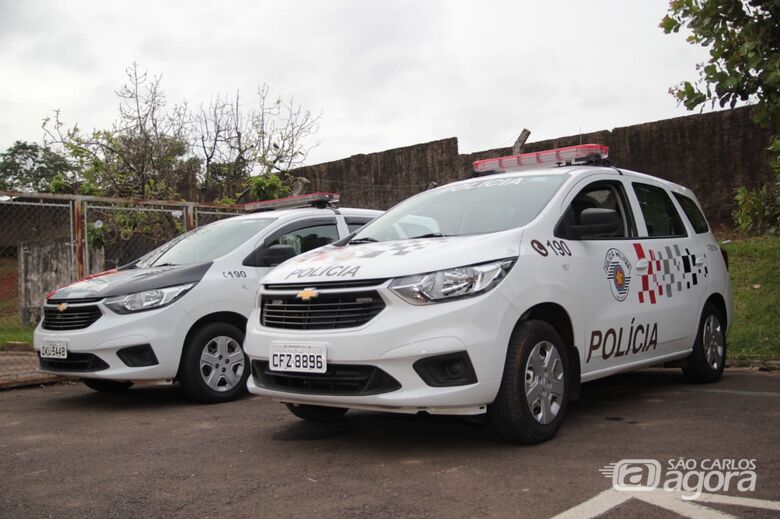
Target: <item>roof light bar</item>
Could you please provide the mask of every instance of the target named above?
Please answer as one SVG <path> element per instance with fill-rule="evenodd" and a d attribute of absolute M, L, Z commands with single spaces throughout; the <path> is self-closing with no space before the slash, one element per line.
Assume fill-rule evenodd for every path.
<path fill-rule="evenodd" d="M 473 170 L 477 175 L 492 172 L 505 172 L 556 166 L 570 165 L 596 158 L 603 159 L 607 158 L 609 147 L 592 143 L 573 146 L 490 159 L 481 160 L 473 162 Z"/>
<path fill-rule="evenodd" d="M 340 199 L 339 193 L 318 192 L 313 194 L 297 195 L 278 199 L 247 203 L 243 205 L 246 211 L 252 212 L 265 211 L 279 209 L 299 208 L 311 206 L 316 207 L 323 207 L 338 203 Z"/>

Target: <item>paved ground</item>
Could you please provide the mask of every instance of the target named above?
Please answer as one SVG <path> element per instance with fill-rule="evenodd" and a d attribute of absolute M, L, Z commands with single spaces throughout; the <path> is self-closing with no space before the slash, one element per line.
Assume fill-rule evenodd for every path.
<path fill-rule="evenodd" d="M 757 459 L 757 486 L 754 493 L 728 492 L 732 495 L 780 502 L 780 375 L 732 370 L 717 385 L 693 386 L 684 383 L 677 370 L 647 370 L 585 385 L 582 399 L 571 407 L 567 422 L 555 440 L 533 448 L 504 444 L 487 426 L 461 419 L 354 412 L 337 425 L 319 426 L 299 422 L 277 403 L 255 398 L 217 406 L 198 406 L 186 402 L 175 387 L 142 387 L 114 397 L 96 394 L 78 384 L 0 391 L 0 517 L 164 517 L 177 516 L 282 517 L 550 517 L 581 504 L 574 516 L 592 515 L 608 509 L 604 517 L 667 517 L 678 504 L 687 516 L 691 510 L 754 517 L 776 517 L 779 509 L 743 506 L 744 502 L 707 503 L 705 509 L 668 497 L 665 509 L 652 500 L 629 500 L 608 490 L 612 485 L 597 470 L 622 458 L 697 458 Z"/>

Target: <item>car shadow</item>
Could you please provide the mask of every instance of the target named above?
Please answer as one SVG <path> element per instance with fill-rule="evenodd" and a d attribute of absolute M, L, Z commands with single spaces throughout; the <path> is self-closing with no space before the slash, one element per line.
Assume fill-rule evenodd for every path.
<path fill-rule="evenodd" d="M 84 387 L 81 393 L 64 395 L 49 402 L 61 408 L 66 406 L 75 410 L 83 409 L 98 410 L 135 410 L 139 411 L 162 408 L 209 407 L 209 406 L 192 400 L 187 397 L 177 384 L 139 384 L 118 393 L 98 392 Z M 246 395 L 236 400 L 239 401 L 250 396 Z"/>
<path fill-rule="evenodd" d="M 502 439 L 491 426 L 486 416 L 472 417 L 445 416 L 421 414 L 409 415 L 354 410 L 336 422 L 320 423 L 307 422 L 293 418 L 272 432 L 271 440 L 279 442 L 313 442 L 325 440 L 349 439 L 351 448 L 366 448 L 389 447 L 405 449 L 412 445 L 416 448 L 441 448 L 443 444 L 448 448 L 466 448 L 493 447 L 503 449 L 512 444 Z M 624 421 L 623 411 L 635 408 L 658 393 L 681 390 L 688 386 L 679 369 L 649 369 L 614 376 L 582 385 L 580 400 L 571 402 L 561 432 L 571 432 L 573 428 L 591 427 L 584 418 L 596 416 L 606 421 Z M 628 418 L 626 424 L 639 423 Z M 560 435 L 551 444 L 561 439 Z"/>

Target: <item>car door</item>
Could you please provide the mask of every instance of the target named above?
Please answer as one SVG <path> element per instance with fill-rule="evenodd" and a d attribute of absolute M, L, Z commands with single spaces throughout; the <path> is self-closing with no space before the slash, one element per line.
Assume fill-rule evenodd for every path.
<path fill-rule="evenodd" d="M 616 175 L 597 175 L 577 184 L 565 198 L 562 218 L 556 228 L 556 237 L 561 239 L 571 253 L 572 259 L 570 266 L 576 286 L 576 295 L 585 324 L 576 344 L 583 344 L 582 374 L 619 367 L 650 355 L 647 346 L 650 337 L 646 320 L 642 319 L 639 305 L 632 292 L 635 288 L 635 261 L 630 257 L 638 232 L 625 181 Z M 577 230 L 583 222 L 583 211 L 590 210 L 615 210 L 619 219 L 619 226 L 615 230 L 598 234 L 579 235 Z"/>
<path fill-rule="evenodd" d="M 708 275 L 703 241 L 696 240 L 684 223 L 670 192 L 660 183 L 643 179 L 632 181 L 632 191 L 640 208 L 641 217 L 639 223 L 640 237 L 634 246 L 640 283 L 637 298 L 642 308 L 653 320 L 653 325 L 658 328 L 657 349 L 659 353 L 671 353 L 690 349 L 696 332 L 699 315 L 698 311 L 704 292 L 704 280 Z"/>

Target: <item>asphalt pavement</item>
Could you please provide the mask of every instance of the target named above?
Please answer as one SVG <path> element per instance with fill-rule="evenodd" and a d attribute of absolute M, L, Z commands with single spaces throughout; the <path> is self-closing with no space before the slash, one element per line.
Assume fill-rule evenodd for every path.
<path fill-rule="evenodd" d="M 96 394 L 79 383 L 0 391 L 0 517 L 306 517 L 381 518 L 410 517 L 594 517 L 639 517 L 700 516 L 778 517 L 780 506 L 780 374 L 729 369 L 717 385 L 686 384 L 678 369 L 655 369 L 622 375 L 584 385 L 581 399 L 570 407 L 568 417 L 555 440 L 529 448 L 503 442 L 489 426 L 474 419 L 351 412 L 338 423 L 323 425 L 300 422 L 280 404 L 251 396 L 228 404 L 204 406 L 188 402 L 175 386 L 140 386 L 118 395 Z M 624 459 L 657 460 L 667 479 L 670 460 L 701 464 L 714 460 L 755 460 L 755 490 L 721 489 L 687 502 L 671 492 L 617 492 L 599 469 Z"/>

